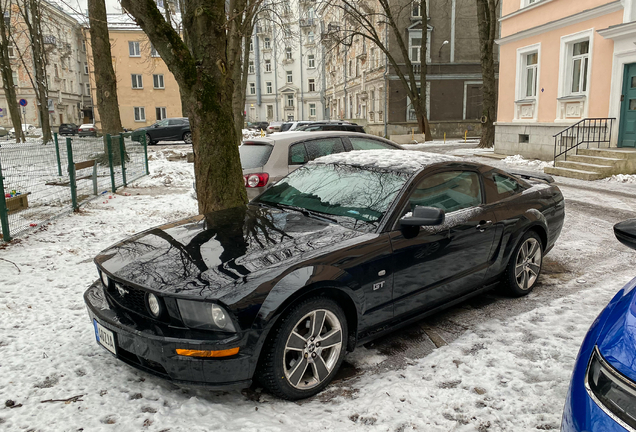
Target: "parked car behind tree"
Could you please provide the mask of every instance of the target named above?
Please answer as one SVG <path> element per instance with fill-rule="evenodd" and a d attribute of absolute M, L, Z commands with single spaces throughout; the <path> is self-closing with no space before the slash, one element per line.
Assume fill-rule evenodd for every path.
<path fill-rule="evenodd" d="M 79 137 L 83 137 L 90 136 L 94 137 L 97 136 L 97 129 L 95 125 L 95 124 L 90 123 L 92 124 L 83 124 L 79 127 L 78 132 Z"/>
<path fill-rule="evenodd" d="M 58 131 L 59 135 L 75 135 L 79 132 L 79 128 L 76 124 L 72 123 L 63 123 L 59 126 Z"/>
<path fill-rule="evenodd" d="M 156 144 L 161 141 L 183 141 L 187 144 L 192 144 L 192 137 L 189 120 L 190 119 L 184 117 L 182 118 L 169 118 L 161 120 L 150 126 L 138 128 L 132 132 L 131 139 L 135 141 L 141 142 L 141 137 L 145 135 L 147 144 L 150 145 Z"/>

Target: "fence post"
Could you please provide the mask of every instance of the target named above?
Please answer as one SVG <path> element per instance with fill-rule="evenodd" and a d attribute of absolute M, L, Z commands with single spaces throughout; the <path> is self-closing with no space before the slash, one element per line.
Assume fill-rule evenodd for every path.
<path fill-rule="evenodd" d="M 111 181 L 112 192 L 115 193 L 117 188 L 116 187 L 114 168 L 113 160 L 112 145 L 112 140 L 110 134 L 106 134 L 104 137 L 106 144 L 108 155 L 109 164 Z"/>
<path fill-rule="evenodd" d="M 77 197 L 77 193 L 76 176 L 73 158 L 72 147 L 72 139 L 67 137 L 66 140 L 68 159 L 68 164 L 69 180 L 72 202 L 73 209 L 75 212 L 78 208 Z"/>
<path fill-rule="evenodd" d="M 125 188 L 127 185 L 126 175 L 125 160 L 126 153 L 125 152 L 124 138 L 123 134 L 119 134 L 121 163 L 122 170 L 122 174 L 123 184 Z"/>
<path fill-rule="evenodd" d="M 4 188 L 4 184 L 3 182 L 4 178 L 2 173 L 1 160 L 0 162 L 0 218 L 0 223 L 2 230 L 2 236 L 4 241 L 8 242 L 11 240 L 9 223 L 8 216 L 8 211 L 6 203 Z"/>
<path fill-rule="evenodd" d="M 148 158 L 147 145 L 146 136 L 147 135 L 143 134 L 141 139 L 143 144 L 144 150 L 145 163 L 146 175 L 149 175 L 149 171 Z"/>
<path fill-rule="evenodd" d="M 58 133 L 54 133 L 54 142 L 55 146 L 57 163 L 58 167 L 58 175 L 62 177 L 61 161 L 59 149 L 58 137 Z"/>

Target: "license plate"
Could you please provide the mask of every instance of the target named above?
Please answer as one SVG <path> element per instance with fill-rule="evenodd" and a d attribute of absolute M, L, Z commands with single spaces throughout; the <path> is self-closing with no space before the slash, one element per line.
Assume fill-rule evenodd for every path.
<path fill-rule="evenodd" d="M 112 353 L 116 355 L 116 347 L 114 333 L 101 325 L 95 320 L 93 320 L 97 342 L 99 343 Z"/>

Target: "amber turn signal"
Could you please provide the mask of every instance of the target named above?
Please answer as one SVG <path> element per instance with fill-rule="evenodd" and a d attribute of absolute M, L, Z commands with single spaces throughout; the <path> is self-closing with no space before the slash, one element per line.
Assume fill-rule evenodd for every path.
<path fill-rule="evenodd" d="M 225 357 L 234 355 L 239 352 L 239 347 L 234 348 L 216 351 L 198 350 L 180 349 L 176 349 L 176 353 L 181 356 L 200 357 L 206 358 L 221 357 Z"/>

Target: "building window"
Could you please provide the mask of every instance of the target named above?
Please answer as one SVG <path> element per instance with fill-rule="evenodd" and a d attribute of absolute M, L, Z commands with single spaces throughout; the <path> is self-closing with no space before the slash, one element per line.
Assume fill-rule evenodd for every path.
<path fill-rule="evenodd" d="M 522 6 L 520 7 L 527 7 L 531 5 L 539 2 L 541 0 L 522 0 Z"/>
<path fill-rule="evenodd" d="M 414 18 L 421 18 L 421 6 L 419 1 L 414 1 L 412 4 L 411 16 Z"/>
<path fill-rule="evenodd" d="M 267 105 L 267 117 L 268 119 L 272 119 L 273 117 L 273 105 Z"/>
<path fill-rule="evenodd" d="M 285 50 L 285 59 L 288 60 L 292 60 L 292 48 L 290 47 L 286 47 Z"/>
<path fill-rule="evenodd" d="M 140 42 L 133 41 L 129 41 L 129 56 L 132 57 L 140 57 Z"/>
<path fill-rule="evenodd" d="M 144 122 L 146 121 L 145 112 L 145 107 L 134 107 L 134 115 L 135 121 L 140 122 Z"/>
<path fill-rule="evenodd" d="M 287 106 L 290 107 L 294 107 L 294 96 L 292 95 L 287 95 Z"/>
<path fill-rule="evenodd" d="M 529 53 L 523 54 L 523 89 L 522 96 L 528 98 L 534 98 L 537 96 L 538 70 L 538 52 Z"/>
<path fill-rule="evenodd" d="M 309 31 L 307 36 L 307 40 L 309 44 L 313 44 L 315 41 L 315 36 L 313 31 Z"/>
<path fill-rule="evenodd" d="M 164 107 L 156 107 L 156 119 L 157 121 L 165 119 L 167 117 L 166 112 L 166 108 Z"/>
<path fill-rule="evenodd" d="M 314 54 L 309 54 L 308 57 L 308 68 L 315 68 L 315 58 Z"/>
<path fill-rule="evenodd" d="M 271 49 L 271 43 L 270 38 L 266 37 L 268 38 L 264 38 L 264 49 Z"/>
<path fill-rule="evenodd" d="M 287 79 L 287 83 L 293 83 L 293 72 L 291 71 L 287 71 L 286 73 Z"/>
<path fill-rule="evenodd" d="M 589 61 L 589 40 L 571 44 L 568 48 L 569 52 L 568 53 L 571 57 L 569 62 L 569 75 L 571 82 L 570 88 L 571 94 L 579 94 L 587 92 Z"/>
<path fill-rule="evenodd" d="M 250 52 L 253 52 L 253 42 L 254 41 L 250 40 L 250 44 L 249 49 Z"/>
<path fill-rule="evenodd" d="M 13 45 L 8 45 L 8 52 L 9 58 L 14 58 L 15 56 L 14 48 Z"/>
<path fill-rule="evenodd" d="M 249 83 L 249 93 L 250 95 L 254 95 L 256 94 L 256 90 L 255 83 Z"/>
<path fill-rule="evenodd" d="M 86 52 L 86 41 L 82 39 L 81 41 L 82 47 L 82 51 L 85 52 Z"/>
<path fill-rule="evenodd" d="M 91 92 L 90 88 L 90 84 L 89 83 L 85 83 L 85 94 L 88 96 L 90 96 Z"/>
<path fill-rule="evenodd" d="M 271 61 L 270 59 L 266 59 L 265 62 L 265 72 L 271 72 L 272 68 L 271 67 Z"/>
<path fill-rule="evenodd" d="M 153 77 L 153 85 L 155 89 L 164 89 L 164 75 L 162 74 L 154 74 Z"/>
<path fill-rule="evenodd" d="M 248 70 L 250 74 L 254 74 L 255 70 L 254 63 L 253 61 L 249 61 L 249 68 Z"/>
<path fill-rule="evenodd" d="M 316 115 L 316 104 L 314 103 L 310 103 L 309 106 L 309 113 L 310 117 L 315 117 Z"/>
<path fill-rule="evenodd" d="M 349 60 L 348 71 L 349 76 L 352 76 L 353 69 L 353 65 L 352 60 Z"/>
<path fill-rule="evenodd" d="M 142 76 L 141 74 L 133 74 L 131 75 L 132 79 L 132 88 L 135 89 L 143 89 L 143 85 Z"/>
<path fill-rule="evenodd" d="M 155 47 L 151 44 L 151 57 L 154 57 L 159 58 L 160 56 Z"/>
<path fill-rule="evenodd" d="M 84 62 L 84 74 L 87 75 L 89 74 L 88 62 Z"/>
<path fill-rule="evenodd" d="M 410 52 L 409 59 L 414 63 L 421 63 L 421 58 L 422 36 L 421 31 L 413 31 L 409 33 L 409 54 Z"/>
<path fill-rule="evenodd" d="M 314 92 L 316 91 L 315 86 L 315 79 L 311 78 L 308 80 L 308 84 L 309 92 Z"/>
<path fill-rule="evenodd" d="M 18 75 L 16 71 L 12 71 L 12 75 L 14 86 L 19 86 L 19 82 Z"/>
<path fill-rule="evenodd" d="M 272 94 L 272 82 L 266 82 L 266 93 L 268 94 Z"/>

